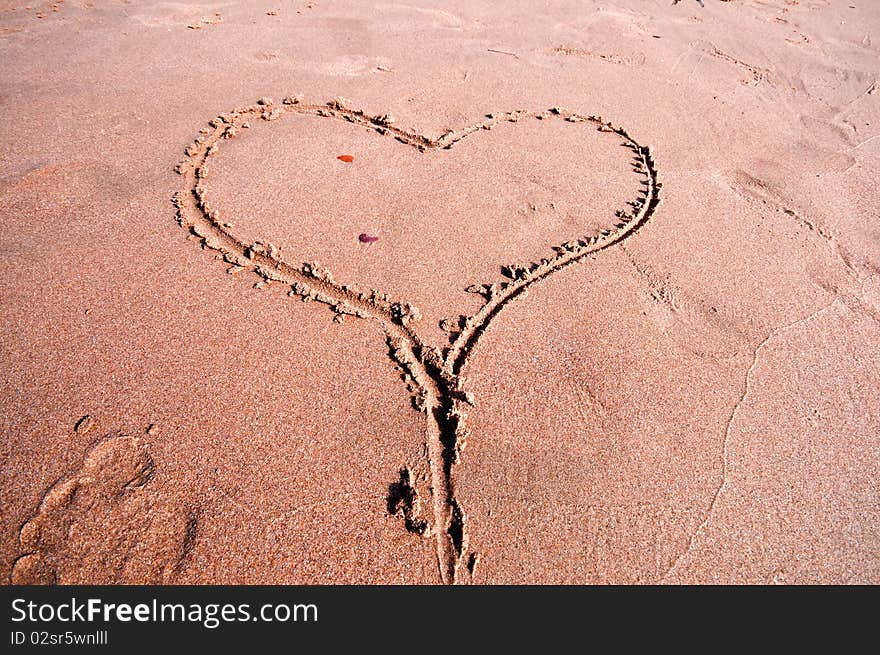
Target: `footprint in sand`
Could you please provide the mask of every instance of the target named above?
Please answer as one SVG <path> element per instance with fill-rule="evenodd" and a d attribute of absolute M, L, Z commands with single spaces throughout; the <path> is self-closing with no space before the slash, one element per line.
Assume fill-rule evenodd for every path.
<path fill-rule="evenodd" d="M 170 505 L 153 492 L 150 484 L 155 472 L 155 465 L 146 445 L 137 437 L 122 435 L 108 435 L 97 442 L 88 453 L 78 472 L 55 483 L 45 494 L 35 515 L 23 524 L 19 533 L 20 555 L 13 565 L 11 579 L 12 584 L 141 584 L 170 582 L 184 565 L 196 538 L 197 516 L 188 509 Z"/>

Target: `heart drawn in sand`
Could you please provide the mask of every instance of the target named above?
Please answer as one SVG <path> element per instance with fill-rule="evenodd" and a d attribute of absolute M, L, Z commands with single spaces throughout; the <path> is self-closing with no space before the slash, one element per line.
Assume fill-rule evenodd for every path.
<path fill-rule="evenodd" d="M 454 583 L 463 567 L 472 571 L 476 555 L 469 553 L 465 512 L 456 498 L 453 471 L 467 442 L 467 408 L 476 401 L 465 387 L 461 373 L 484 331 L 508 303 L 527 294 L 530 286 L 564 268 L 623 241 L 649 221 L 659 201 L 657 174 L 650 149 L 634 140 L 626 130 L 596 116 L 582 115 L 557 108 L 542 112 L 518 111 L 491 115 L 483 122 L 433 139 L 396 127 L 388 116 L 370 116 L 338 99 L 325 105 L 306 104 L 298 97 L 287 97 L 280 105 L 266 99 L 212 119 L 186 151 L 186 158 L 175 169 L 184 178 L 184 188 L 173 197 L 179 223 L 226 262 L 230 272 L 253 271 L 259 278 L 258 287 L 275 283 L 289 286 L 289 296 L 329 305 L 337 322 L 348 316 L 374 320 L 384 329 L 391 357 L 402 370 L 416 408 L 426 416 L 426 443 L 431 477 L 429 484 L 432 510 L 425 519 L 419 493 L 409 468 L 401 469 L 399 481 L 390 486 L 389 511 L 402 515 L 408 531 L 435 539 L 439 573 L 444 583 Z M 569 235 L 544 258 L 527 263 L 502 266 L 504 279 L 469 286 L 466 291 L 480 298 L 482 304 L 473 314 L 440 325 L 449 335 L 449 346 L 430 346 L 420 325 L 421 313 L 410 301 L 393 299 L 379 290 L 361 290 L 335 280 L 330 271 L 315 263 L 298 264 L 284 260 L 278 247 L 269 242 L 247 240 L 233 232 L 234 217 L 221 216 L 205 187 L 209 161 L 219 150 L 223 142 L 236 138 L 251 120 L 274 121 L 290 114 L 315 116 L 345 122 L 426 153 L 450 149 L 470 135 L 501 123 L 531 120 L 557 120 L 585 124 L 613 136 L 633 153 L 632 167 L 640 182 L 639 195 L 614 212 L 613 228 L 586 235 Z"/>

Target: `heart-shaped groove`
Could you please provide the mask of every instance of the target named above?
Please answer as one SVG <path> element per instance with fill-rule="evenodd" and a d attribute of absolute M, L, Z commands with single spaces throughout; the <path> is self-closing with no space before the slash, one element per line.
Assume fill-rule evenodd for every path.
<path fill-rule="evenodd" d="M 289 296 L 327 304 L 334 312 L 336 322 L 349 315 L 377 321 L 384 329 L 391 359 L 401 368 L 415 407 L 426 415 L 426 442 L 433 510 L 432 523 L 418 517 L 418 499 L 408 467 L 402 470 L 399 497 L 389 501 L 389 509 L 403 512 L 408 530 L 435 538 L 439 573 L 443 583 L 454 585 L 467 558 L 466 569 L 471 570 L 477 554 L 468 552 L 466 516 L 456 498 L 452 473 L 467 443 L 467 405 L 474 406 L 475 398 L 465 388 L 462 371 L 478 342 L 500 311 L 515 298 L 525 297 L 531 285 L 568 266 L 627 239 L 648 222 L 659 203 L 657 172 L 649 147 L 641 145 L 624 129 L 593 115 L 582 115 L 558 108 L 540 112 L 517 111 L 490 115 L 484 122 L 433 139 L 396 127 L 389 116 L 370 116 L 338 99 L 323 105 L 306 104 L 298 97 L 286 97 L 280 105 L 267 98 L 212 119 L 185 151 L 186 157 L 175 169 L 184 179 L 184 189 L 173 196 L 179 224 L 200 240 L 203 249 L 215 251 L 229 266 L 229 272 L 252 271 L 260 278 L 256 286 L 278 283 L 290 286 Z M 554 254 L 538 261 L 502 267 L 507 280 L 468 286 L 467 291 L 481 296 L 485 302 L 475 313 L 446 328 L 450 333 L 450 345 L 443 349 L 427 345 L 414 328 L 421 317 L 418 309 L 405 301 L 394 301 L 378 290 L 362 291 L 334 280 L 330 272 L 316 263 L 293 264 L 284 261 L 278 248 L 269 242 L 248 243 L 236 236 L 209 200 L 204 181 L 208 174 L 208 162 L 224 141 L 235 138 L 252 120 L 275 121 L 290 112 L 347 121 L 423 151 L 450 148 L 469 135 L 503 121 L 554 120 L 592 124 L 596 129 L 615 135 L 634 153 L 633 169 L 641 178 L 639 195 L 624 209 L 617 209 L 615 228 L 571 240 L 553 248 Z"/>

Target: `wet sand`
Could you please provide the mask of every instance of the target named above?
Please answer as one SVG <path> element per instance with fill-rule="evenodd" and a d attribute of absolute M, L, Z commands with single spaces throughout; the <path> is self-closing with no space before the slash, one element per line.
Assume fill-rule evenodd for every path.
<path fill-rule="evenodd" d="M 604 2 L 536 8 L 529 3 L 404 4 L 67 2 L 0 2 L 0 192 L 2 309 L 0 568 L 12 583 L 877 583 L 880 579 L 880 390 L 880 233 L 876 228 L 880 113 L 877 73 L 880 9 L 867 2 Z"/>

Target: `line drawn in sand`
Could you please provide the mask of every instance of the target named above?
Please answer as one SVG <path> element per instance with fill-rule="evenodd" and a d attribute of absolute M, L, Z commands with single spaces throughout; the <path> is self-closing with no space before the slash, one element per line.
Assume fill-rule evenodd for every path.
<path fill-rule="evenodd" d="M 385 334 L 389 355 L 398 368 L 411 393 L 414 407 L 425 415 L 426 435 L 427 484 L 432 516 L 425 519 L 415 476 L 404 466 L 389 495 L 388 510 L 403 517 L 407 530 L 435 540 L 439 575 L 444 584 L 455 584 L 464 569 L 471 574 L 479 555 L 469 551 L 465 510 L 456 498 L 453 472 L 466 445 L 468 408 L 475 405 L 474 395 L 467 390 L 462 372 L 481 336 L 509 302 L 527 296 L 530 286 L 566 267 L 624 241 L 649 221 L 658 205 L 660 185 L 650 147 L 641 145 L 624 129 L 594 115 L 581 115 L 558 107 L 539 112 L 517 111 L 488 115 L 484 122 L 433 139 L 396 127 L 390 115 L 370 116 L 339 99 L 323 104 L 306 104 L 300 96 L 288 96 L 279 104 L 267 98 L 213 118 L 185 150 L 186 157 L 175 169 L 184 179 L 183 189 L 173 195 L 178 223 L 227 264 L 229 272 L 252 271 L 259 277 L 258 287 L 275 283 L 290 286 L 289 296 L 328 305 L 340 323 L 347 315 L 379 322 Z M 633 151 L 632 169 L 640 177 L 640 192 L 625 208 L 616 210 L 614 228 L 574 239 L 553 247 L 554 253 L 542 260 L 503 266 L 504 280 L 468 286 L 466 291 L 482 297 L 485 303 L 472 315 L 441 321 L 441 326 L 449 335 L 449 345 L 442 348 L 427 345 L 416 328 L 422 314 L 409 302 L 393 300 L 379 290 L 360 291 L 350 285 L 337 282 L 328 270 L 316 263 L 293 264 L 284 260 L 278 248 L 270 242 L 246 242 L 231 231 L 232 223 L 221 217 L 209 197 L 204 181 L 208 174 L 208 162 L 226 140 L 234 139 L 253 120 L 273 121 L 291 112 L 350 122 L 424 152 L 448 149 L 474 133 L 504 121 L 553 120 L 587 124 L 617 139 L 621 145 Z"/>

